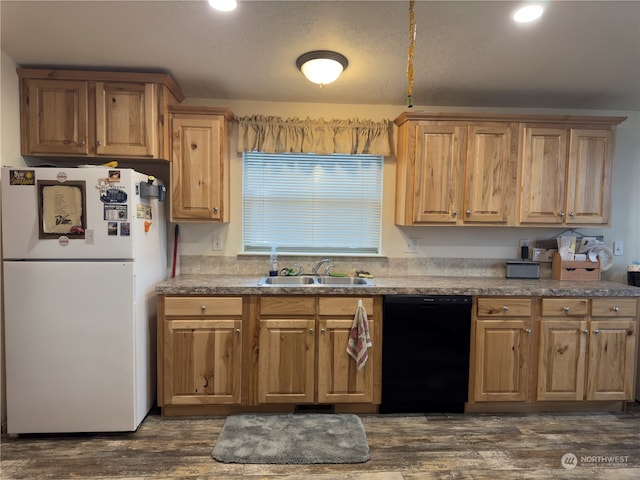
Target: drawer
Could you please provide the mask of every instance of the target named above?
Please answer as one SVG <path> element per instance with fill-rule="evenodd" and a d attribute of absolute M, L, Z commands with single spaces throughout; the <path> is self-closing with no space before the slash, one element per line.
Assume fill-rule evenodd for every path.
<path fill-rule="evenodd" d="M 589 314 L 589 299 L 585 298 L 542 298 L 542 316 L 585 316 Z"/>
<path fill-rule="evenodd" d="M 361 299 L 364 307 L 368 315 L 373 315 L 373 297 L 321 297 L 319 300 L 319 314 L 322 315 L 345 316 L 349 316 L 353 317 L 355 314 L 359 299 Z"/>
<path fill-rule="evenodd" d="M 592 301 L 592 316 L 619 317 L 635 317 L 637 312 L 637 300 L 634 298 L 594 298 Z"/>
<path fill-rule="evenodd" d="M 259 315 L 315 315 L 316 311 L 316 297 L 302 296 L 261 296 L 259 299 Z"/>
<path fill-rule="evenodd" d="M 531 316 L 532 308 L 532 300 L 529 298 L 495 298 L 488 297 L 484 298 L 478 298 L 477 305 L 478 317 L 488 316 L 489 317 L 526 317 Z"/>
<path fill-rule="evenodd" d="M 243 301 L 242 297 L 211 297 L 205 296 L 201 297 L 193 296 L 188 296 L 184 297 L 165 297 L 165 316 L 219 316 L 242 315 L 242 310 Z"/>

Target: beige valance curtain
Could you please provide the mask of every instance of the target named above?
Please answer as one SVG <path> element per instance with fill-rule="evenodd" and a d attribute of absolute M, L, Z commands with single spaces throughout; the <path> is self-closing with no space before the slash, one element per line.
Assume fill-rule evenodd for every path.
<path fill-rule="evenodd" d="M 311 119 L 301 120 L 297 118 L 283 119 L 279 117 L 258 115 L 237 118 L 239 126 L 237 145 L 238 152 L 247 152 L 256 151 L 268 153 L 367 154 L 388 156 L 392 154 L 392 123 L 389 119 L 378 122 L 357 119 L 324 121 L 323 119 L 315 120 Z"/>

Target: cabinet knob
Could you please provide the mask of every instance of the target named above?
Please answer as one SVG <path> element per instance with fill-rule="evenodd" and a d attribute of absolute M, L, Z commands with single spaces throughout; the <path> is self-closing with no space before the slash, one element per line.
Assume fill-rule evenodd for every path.
<path fill-rule="evenodd" d="M 235 332 L 236 335 L 240 335 L 241 331 L 240 329 L 236 329 Z"/>
<path fill-rule="evenodd" d="M 575 215 L 575 214 L 574 212 L 570 212 L 569 215 L 572 219 Z"/>
<path fill-rule="evenodd" d="M 564 218 L 565 217 L 565 213 L 564 212 L 560 212 L 560 214 L 559 214 L 561 218 Z"/>
<path fill-rule="evenodd" d="M 588 334 L 588 329 L 585 329 L 581 332 L 584 334 Z"/>
<path fill-rule="evenodd" d="M 452 211 L 452 216 L 455 217 L 456 217 L 458 213 L 457 210 L 453 210 L 455 211 Z"/>
<path fill-rule="evenodd" d="M 83 146 L 87 143 L 85 142 L 87 141 L 83 140 L 79 142 L 79 145 Z"/>
<path fill-rule="evenodd" d="M 612 306 L 612 311 L 617 313 L 618 312 L 620 311 L 620 308 L 617 306 L 613 307 Z"/>
<path fill-rule="evenodd" d="M 309 334 L 313 334 L 314 333 L 314 329 L 312 328 L 309 329 Z"/>
<path fill-rule="evenodd" d="M 213 207 L 212 211 L 217 214 L 218 212 L 218 207 Z"/>
<path fill-rule="evenodd" d="M 206 306 L 205 305 L 201 305 L 200 309 L 201 311 L 201 313 L 205 313 L 206 310 Z"/>
<path fill-rule="evenodd" d="M 532 330 L 528 328 L 526 330 L 525 328 L 525 333 L 528 335 L 532 333 Z"/>
<path fill-rule="evenodd" d="M 570 310 L 570 307 L 566 306 L 564 307 L 563 308 L 563 309 L 566 315 L 567 314 L 568 314 Z"/>
<path fill-rule="evenodd" d="M 99 140 L 96 142 L 97 146 L 101 146 L 102 144 L 103 143 Z"/>
<path fill-rule="evenodd" d="M 509 307 L 505 305 L 504 307 L 503 305 L 503 310 L 506 314 L 507 311 L 508 313 Z"/>
<path fill-rule="evenodd" d="M 466 210 L 466 212 L 465 212 L 467 217 L 471 216 L 472 213 L 471 210 Z"/>
<path fill-rule="evenodd" d="M 326 328 L 325 330 L 324 328 L 320 330 L 320 332 L 322 335 L 326 334 Z"/>
<path fill-rule="evenodd" d="M 600 333 L 599 329 L 597 329 L 592 332 L 596 335 L 598 335 Z"/>

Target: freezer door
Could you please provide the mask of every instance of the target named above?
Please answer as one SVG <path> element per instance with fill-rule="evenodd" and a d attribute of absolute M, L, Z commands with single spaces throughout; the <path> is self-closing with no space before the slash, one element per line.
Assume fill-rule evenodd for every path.
<path fill-rule="evenodd" d="M 3 247 L 4 259 L 132 259 L 135 255 L 136 237 L 150 237 L 158 234 L 159 228 L 145 230 L 145 221 L 155 220 L 159 202 L 140 197 L 136 190 L 140 180 L 146 181 L 147 176 L 129 169 L 115 169 L 99 167 L 85 168 L 22 168 L 2 167 L 2 205 Z"/>
<path fill-rule="evenodd" d="M 147 362 L 146 355 L 138 346 L 144 340 L 135 336 L 151 335 L 151 325 L 135 325 L 148 320 L 135 317 L 133 262 L 4 262 L 6 361 L 7 424 L 9 433 L 93 432 L 106 431 L 134 431 L 150 408 L 136 412 L 137 396 L 146 395 L 153 380 L 151 368 L 140 367 L 140 362 Z"/>

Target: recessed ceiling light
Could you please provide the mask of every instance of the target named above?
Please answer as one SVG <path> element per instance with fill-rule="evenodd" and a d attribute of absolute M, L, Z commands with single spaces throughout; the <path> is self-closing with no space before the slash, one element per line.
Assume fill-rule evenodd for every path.
<path fill-rule="evenodd" d="M 236 0 L 209 0 L 208 2 L 211 7 L 219 11 L 227 12 L 234 10 L 237 6 Z"/>
<path fill-rule="evenodd" d="M 540 5 L 527 5 L 515 11 L 512 17 L 515 22 L 522 23 L 527 23 L 532 22 L 536 20 L 542 16 L 544 8 Z"/>

